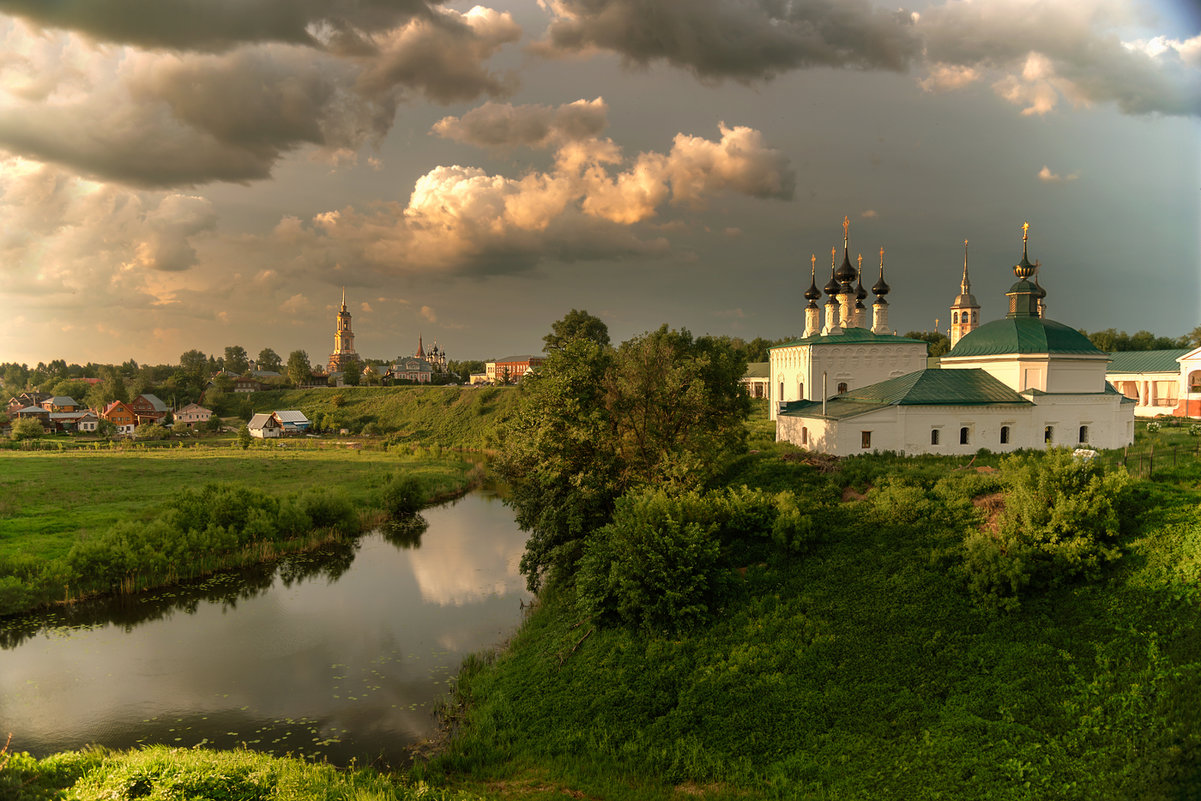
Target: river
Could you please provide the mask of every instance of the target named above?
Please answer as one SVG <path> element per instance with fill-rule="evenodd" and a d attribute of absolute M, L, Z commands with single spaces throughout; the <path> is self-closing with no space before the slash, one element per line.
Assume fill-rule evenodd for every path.
<path fill-rule="evenodd" d="M 222 748 L 245 747 L 279 755 L 290 753 L 341 764 L 401 765 L 408 760 L 408 748 L 437 732 L 432 707 L 448 690 L 464 655 L 500 644 L 521 621 L 521 606 L 530 599 L 517 568 L 526 538 L 499 499 L 488 490 L 477 490 L 456 501 L 423 511 L 427 530 L 365 534 L 355 544 L 156 593 L 69 608 L 44 615 L 0 621 L 0 738 L 12 731 L 12 749 L 40 756 L 93 743 L 119 749 L 145 743 Z"/>

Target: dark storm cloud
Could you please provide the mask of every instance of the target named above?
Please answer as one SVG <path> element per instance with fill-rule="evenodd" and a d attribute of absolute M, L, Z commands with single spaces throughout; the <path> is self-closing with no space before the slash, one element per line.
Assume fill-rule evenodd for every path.
<path fill-rule="evenodd" d="M 545 53 L 559 55 L 599 49 L 615 52 L 631 63 L 644 66 L 661 60 L 706 79 L 763 80 L 791 70 L 818 67 L 930 72 L 921 85 L 933 89 L 957 88 L 980 79 L 990 80 L 999 96 L 1028 107 L 1024 113 L 1046 113 L 1063 98 L 1073 103 L 1114 103 L 1127 114 L 1201 115 L 1201 39 L 1122 42 L 1112 27 L 1135 16 L 1138 7 L 1123 0 L 1079 0 L 1057 3 L 998 0 L 934 4 L 919 14 L 876 9 L 863 0 L 564 0 L 544 0 L 553 17 L 544 39 L 535 46 Z"/>
<path fill-rule="evenodd" d="M 83 2 L 58 2 L 51 0 L 0 0 L 0 13 L 19 17 L 36 25 L 80 32 L 94 39 L 149 48 L 219 51 L 241 44 L 268 41 L 312 44 L 311 26 L 325 24 L 333 27 L 386 28 L 402 23 L 412 17 L 428 15 L 432 4 L 421 0 L 87 0 Z"/>
<path fill-rule="evenodd" d="M 0 107 L 0 147 L 13 153 L 67 166 L 88 174 L 138 186 L 167 187 L 221 181 L 244 182 L 266 178 L 279 157 L 306 146 L 329 160 L 353 159 L 361 145 L 379 141 L 391 129 L 399 103 L 414 94 L 440 103 L 506 93 L 507 80 L 488 71 L 483 62 L 521 33 L 509 15 L 477 7 L 465 14 L 439 10 L 433 19 L 410 19 L 405 25 L 372 34 L 359 33 L 361 46 L 341 46 L 340 54 L 304 45 L 272 43 L 245 45 L 220 53 L 143 51 L 125 48 L 114 53 L 90 49 L 73 34 L 58 34 L 52 45 L 10 62 L 36 81 L 36 89 L 13 93 L 21 102 Z M 66 67 L 84 52 L 92 65 L 85 71 Z M 328 29 L 320 30 L 323 41 L 335 41 Z"/>
<path fill-rule="evenodd" d="M 468 112 L 461 117 L 446 117 L 435 124 L 434 131 L 443 137 L 483 147 L 509 148 L 518 146 L 541 148 L 564 142 L 590 139 L 599 135 L 607 125 L 607 107 L 602 98 L 591 101 L 581 100 L 555 107 L 537 104 L 513 105 L 490 102 Z"/>
<path fill-rule="evenodd" d="M 645 65 L 661 59 L 706 78 L 762 79 L 793 69 L 822 66 L 904 71 L 920 53 L 921 46 L 908 13 L 875 10 L 864 0 L 692 0 L 688 2 L 654 2 L 650 0 L 550 0 L 548 5 L 555 17 L 542 44 L 551 52 L 568 52 L 597 48 L 615 51 L 633 63 Z"/>

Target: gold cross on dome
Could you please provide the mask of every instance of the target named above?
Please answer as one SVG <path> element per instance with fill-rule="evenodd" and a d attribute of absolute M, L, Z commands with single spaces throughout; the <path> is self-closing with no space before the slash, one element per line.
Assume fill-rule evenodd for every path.
<path fill-rule="evenodd" d="M 884 257 L 884 252 L 885 252 L 883 247 L 881 247 L 879 252 L 880 258 L 880 262 L 881 266 L 883 265 Z"/>
<path fill-rule="evenodd" d="M 843 226 L 844 230 L 844 239 L 848 238 L 849 222 L 849 216 L 844 216 Z"/>
<path fill-rule="evenodd" d="M 1023 240 L 1027 242 L 1028 236 L 1028 229 L 1031 227 L 1027 220 L 1022 226 L 1023 232 Z"/>
<path fill-rule="evenodd" d="M 816 258 L 815 254 L 811 254 L 811 270 L 815 271 L 815 266 Z"/>

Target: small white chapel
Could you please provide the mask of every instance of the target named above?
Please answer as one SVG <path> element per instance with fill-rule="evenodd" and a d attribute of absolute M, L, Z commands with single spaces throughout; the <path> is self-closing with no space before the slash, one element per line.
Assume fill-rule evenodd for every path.
<path fill-rule="evenodd" d="M 951 349 L 937 368 L 927 369 L 925 342 L 894 335 L 888 328 L 883 249 L 870 329 L 866 324 L 861 259 L 858 271 L 849 260 L 849 220 L 844 218 L 844 255 L 841 267 L 832 267 L 824 325 L 820 325 L 813 257 L 804 338 L 771 349 L 771 411 L 776 420 L 776 438 L 815 451 L 841 456 L 887 450 L 910 454 L 969 454 L 981 449 L 1000 452 L 1045 447 L 1119 448 L 1133 441 L 1135 404 L 1105 380 L 1109 357 L 1077 330 L 1044 317 L 1046 293 L 1036 275 L 1042 265 L 1028 261 L 1028 223 L 1024 224 L 1022 258 L 1013 269 L 1017 281 L 1007 290 L 1008 312 L 1004 318 L 980 325 L 980 308 L 971 292 L 966 247 L 960 290 L 951 307 Z"/>

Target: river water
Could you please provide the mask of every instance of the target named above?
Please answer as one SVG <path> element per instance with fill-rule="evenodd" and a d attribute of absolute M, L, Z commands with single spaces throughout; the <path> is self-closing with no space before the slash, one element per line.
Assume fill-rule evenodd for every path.
<path fill-rule="evenodd" d="M 157 593 L 73 608 L 35 617 L 0 621 L 0 739 L 13 732 L 12 749 L 40 756 L 93 743 L 120 749 L 143 743 L 228 748 L 240 746 L 281 755 L 287 753 L 343 764 L 401 765 L 408 760 L 408 747 L 436 733 L 432 705 L 447 692 L 464 655 L 500 644 L 521 621 L 521 605 L 530 599 L 517 568 L 526 538 L 496 495 L 481 489 L 451 503 L 424 511 L 428 529 L 366 534 L 354 544 Z"/>

